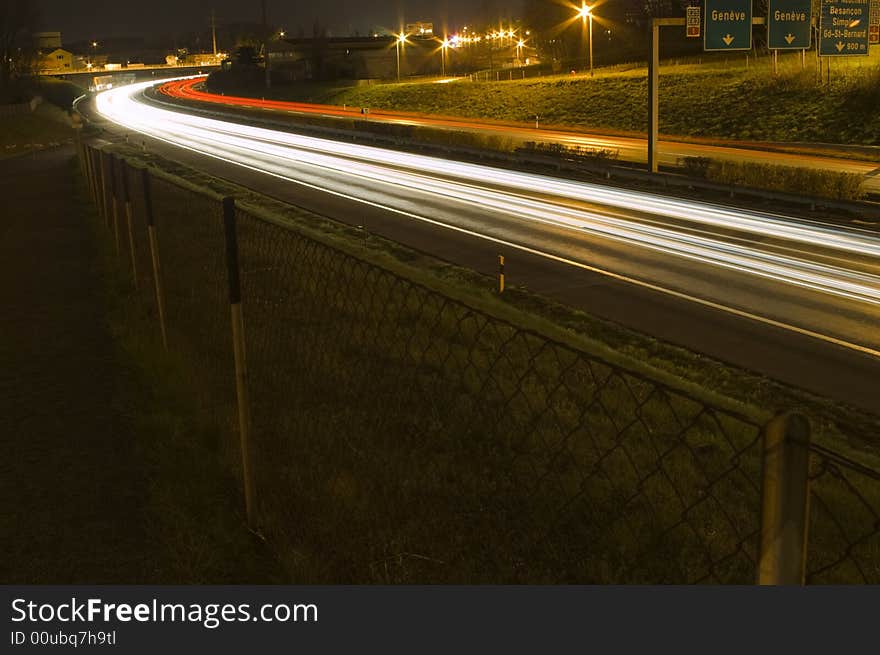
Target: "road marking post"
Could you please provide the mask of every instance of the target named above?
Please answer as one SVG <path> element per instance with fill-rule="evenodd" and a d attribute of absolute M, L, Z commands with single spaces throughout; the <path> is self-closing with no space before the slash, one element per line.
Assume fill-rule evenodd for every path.
<path fill-rule="evenodd" d="M 145 216 L 148 228 L 148 233 L 157 309 L 163 348 L 168 351 L 168 342 L 166 326 L 165 304 L 162 281 L 157 233 L 153 209 L 151 189 L 151 181 L 149 172 L 145 167 L 141 172 Z"/>
<path fill-rule="evenodd" d="M 499 293 L 503 294 L 505 290 L 505 258 L 503 255 L 499 255 Z"/>
<path fill-rule="evenodd" d="M 761 585 L 804 585 L 806 572 L 806 554 L 809 520 L 809 473 L 811 428 L 808 418 L 796 412 L 775 417 L 764 427 L 762 443 L 762 512 L 757 573 L 757 583 Z"/>
<path fill-rule="evenodd" d="M 222 201 L 225 233 L 229 299 L 230 304 L 236 392 L 238 405 L 241 460 L 247 522 L 252 529 L 255 527 L 255 497 L 253 473 L 250 454 L 250 436 L 251 420 L 248 387 L 248 376 L 246 362 L 246 348 L 242 309 L 242 302 L 235 204 L 234 198 L 226 197 Z"/>

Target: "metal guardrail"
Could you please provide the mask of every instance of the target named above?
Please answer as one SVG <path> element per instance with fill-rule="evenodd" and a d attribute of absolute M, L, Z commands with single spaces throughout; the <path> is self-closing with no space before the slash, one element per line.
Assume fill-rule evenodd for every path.
<path fill-rule="evenodd" d="M 321 572 L 313 582 L 746 583 L 880 583 L 880 471 L 810 441 L 810 423 L 797 413 L 775 417 L 700 390 L 638 363 L 593 352 L 542 333 L 445 291 L 441 283 L 429 286 L 379 262 L 354 245 L 137 168 L 106 151 L 82 145 L 79 157 L 88 187 L 132 285 L 131 301 L 141 307 L 160 342 L 176 354 L 189 388 L 222 438 L 222 451 L 242 482 L 249 523 L 266 534 L 280 556 L 294 568 L 309 558 Z"/>

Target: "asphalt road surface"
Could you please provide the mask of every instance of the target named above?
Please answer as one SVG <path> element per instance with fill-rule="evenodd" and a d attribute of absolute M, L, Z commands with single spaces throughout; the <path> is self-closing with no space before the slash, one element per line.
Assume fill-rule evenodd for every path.
<path fill-rule="evenodd" d="M 685 200 L 313 138 L 201 117 L 148 104 L 141 84 L 102 94 L 96 109 L 107 120 L 149 136 L 151 147 L 174 159 L 324 215 L 353 224 L 450 261 L 492 274 L 499 252 L 507 257 L 509 281 L 640 331 L 785 382 L 880 413 L 880 239 L 875 233 Z"/>

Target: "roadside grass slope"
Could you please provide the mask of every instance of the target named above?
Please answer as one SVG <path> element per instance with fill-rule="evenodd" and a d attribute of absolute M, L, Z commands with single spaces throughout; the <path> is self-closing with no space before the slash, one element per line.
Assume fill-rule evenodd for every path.
<path fill-rule="evenodd" d="M 754 58 L 747 68 L 745 58 L 727 58 L 662 66 L 660 132 L 667 135 L 765 141 L 794 141 L 878 145 L 880 137 L 880 50 L 868 57 L 832 62 L 830 84 L 818 85 L 815 58 L 808 56 L 804 68 L 799 54 L 780 56 L 780 75 L 773 76 L 769 57 Z M 643 67 L 618 66 L 598 71 L 596 77 L 564 76 L 497 82 L 473 82 L 466 80 L 445 84 L 428 81 L 351 86 L 335 84 L 300 84 L 272 89 L 270 96 L 275 98 L 402 111 L 518 122 L 533 122 L 538 114 L 542 124 L 636 133 L 644 132 L 647 119 L 647 70 Z M 242 94 L 248 89 L 233 89 Z"/>

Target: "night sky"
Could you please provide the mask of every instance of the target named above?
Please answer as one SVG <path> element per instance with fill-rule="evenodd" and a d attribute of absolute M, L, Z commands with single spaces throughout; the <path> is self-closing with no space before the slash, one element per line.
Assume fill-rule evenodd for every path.
<path fill-rule="evenodd" d="M 129 0 L 72 2 L 68 0 L 36 0 L 41 12 L 43 30 L 61 31 L 65 42 L 109 36 L 160 36 L 206 29 L 210 22 L 211 8 L 215 9 L 218 23 L 260 21 L 260 2 L 256 0 L 143 0 L 135 2 Z M 453 26 L 464 24 L 484 13 L 498 15 L 499 10 L 508 15 L 516 14 L 520 0 L 269 0 L 269 23 L 284 28 L 293 36 L 300 27 L 309 35 L 316 20 L 328 27 L 334 35 L 344 36 L 356 30 L 366 34 L 372 27 L 385 26 L 393 29 L 404 22 L 432 21 L 438 29 L 446 19 Z"/>

